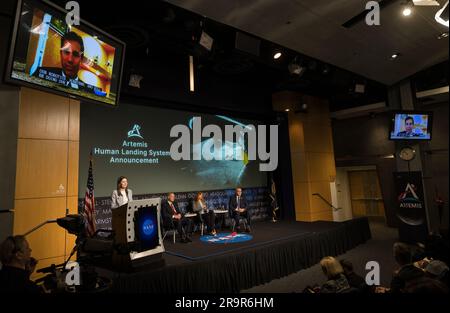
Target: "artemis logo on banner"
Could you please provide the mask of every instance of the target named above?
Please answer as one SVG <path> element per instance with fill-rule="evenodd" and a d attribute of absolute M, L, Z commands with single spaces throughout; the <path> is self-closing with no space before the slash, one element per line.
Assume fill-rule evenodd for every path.
<path fill-rule="evenodd" d="M 269 139 L 269 151 L 267 151 L 267 125 L 255 125 L 225 125 L 225 140 L 222 140 L 222 130 L 219 125 L 210 124 L 205 126 L 202 131 L 201 117 L 194 117 L 191 121 L 191 129 L 187 125 L 179 124 L 172 127 L 170 131 L 170 137 L 174 138 L 179 137 L 172 144 L 170 148 L 170 154 L 172 159 L 176 161 L 183 160 L 191 160 L 191 130 L 192 128 L 192 159 L 209 161 L 213 160 L 238 161 L 242 161 L 246 164 L 250 160 L 256 160 L 258 151 L 259 160 L 268 162 L 259 165 L 259 171 L 272 171 L 276 169 L 278 164 L 278 125 L 269 125 L 270 136 Z M 209 138 L 203 141 L 202 138 Z M 247 137 L 247 142 L 245 139 L 245 134 Z"/>
<path fill-rule="evenodd" d="M 73 261 L 70 261 L 66 263 L 65 269 L 70 271 L 66 274 L 65 281 L 66 285 L 69 286 L 78 286 L 81 284 L 80 281 L 80 268 L 78 263 Z"/>
<path fill-rule="evenodd" d="M 380 6 L 378 2 L 376 1 L 368 1 L 365 6 L 366 10 L 370 10 L 366 15 L 365 19 L 366 23 L 369 27 L 374 25 L 379 26 L 380 24 Z"/>

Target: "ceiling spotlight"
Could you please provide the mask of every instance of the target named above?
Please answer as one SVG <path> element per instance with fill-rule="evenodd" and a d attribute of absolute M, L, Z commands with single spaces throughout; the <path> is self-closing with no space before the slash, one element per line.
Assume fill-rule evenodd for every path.
<path fill-rule="evenodd" d="M 432 0 L 412 0 L 415 6 L 438 6 L 440 5 L 438 1 Z"/>
<path fill-rule="evenodd" d="M 299 64 L 295 63 L 291 63 L 288 65 L 288 69 L 290 73 L 296 75 L 301 76 L 306 71 L 306 67 L 300 66 Z"/>
<path fill-rule="evenodd" d="M 402 12 L 402 15 L 406 17 L 411 15 L 412 14 L 412 10 L 411 5 L 410 7 L 409 5 L 405 7 Z"/>
<path fill-rule="evenodd" d="M 439 23 L 447 27 L 449 27 L 449 1 L 447 1 L 443 6 L 435 15 L 435 20 Z"/>
<path fill-rule="evenodd" d="M 291 110 L 288 108 L 284 110 L 286 111 L 284 112 L 289 112 Z"/>
<path fill-rule="evenodd" d="M 395 53 L 391 55 L 390 59 L 393 60 L 397 59 L 400 55 L 400 53 Z"/>
<path fill-rule="evenodd" d="M 296 103 L 295 112 L 296 113 L 307 113 L 308 109 L 308 104 L 302 99 L 300 99 L 300 103 L 299 101 L 297 105 Z"/>
<path fill-rule="evenodd" d="M 278 59 L 282 56 L 282 53 L 280 52 L 276 52 L 273 56 L 273 57 L 275 60 Z"/>
<path fill-rule="evenodd" d="M 289 73 L 295 75 L 302 76 L 307 69 L 307 67 L 302 65 L 300 65 L 301 61 L 299 62 L 297 61 L 297 57 L 295 57 L 293 61 L 288 65 L 288 69 Z"/>
<path fill-rule="evenodd" d="M 438 40 L 446 38 L 448 38 L 449 34 L 448 32 L 444 32 L 440 34 L 437 36 L 437 38 Z"/>

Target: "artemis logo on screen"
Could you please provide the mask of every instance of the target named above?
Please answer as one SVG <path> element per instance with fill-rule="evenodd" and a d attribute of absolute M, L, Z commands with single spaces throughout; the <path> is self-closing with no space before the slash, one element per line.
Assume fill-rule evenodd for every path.
<path fill-rule="evenodd" d="M 263 163 L 259 164 L 259 171 L 273 171 L 277 168 L 278 162 L 278 125 L 269 125 L 269 140 L 267 140 L 267 125 L 259 125 L 255 126 L 250 124 L 246 125 L 237 122 L 225 117 L 222 118 L 231 122 L 236 125 L 225 125 L 225 137 L 223 140 L 222 129 L 219 125 L 209 124 L 202 128 L 201 121 L 201 117 L 192 117 L 189 126 L 181 124 L 176 125 L 171 128 L 170 133 L 170 138 L 177 138 L 172 144 L 170 148 L 170 155 L 172 159 L 176 161 L 183 160 L 191 160 L 191 146 L 192 148 L 192 160 L 221 161 L 242 161 L 247 164 L 250 161 L 259 160 L 268 163 Z M 191 141 L 191 129 L 192 131 L 192 144 Z M 267 152 L 267 146 L 270 148 Z"/>

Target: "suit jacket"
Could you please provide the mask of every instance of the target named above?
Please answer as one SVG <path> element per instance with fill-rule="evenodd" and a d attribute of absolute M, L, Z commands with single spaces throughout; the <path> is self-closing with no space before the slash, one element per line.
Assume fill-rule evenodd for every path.
<path fill-rule="evenodd" d="M 193 201 L 192 204 L 192 211 L 195 213 L 199 213 L 203 211 L 203 208 L 201 203 L 199 202 L 201 201 Z M 206 208 L 206 201 L 204 204 L 205 210 Z"/>
<path fill-rule="evenodd" d="M 9 293 L 22 293 L 33 294 L 42 293 L 42 289 L 29 279 L 30 273 L 26 270 L 8 266 L 4 265 L 0 272 L 0 294 Z"/>
<path fill-rule="evenodd" d="M 228 207 L 229 212 L 230 216 L 233 216 L 235 212 L 234 210 L 237 208 L 237 197 L 238 196 L 234 195 L 229 198 Z M 242 208 L 247 208 L 247 202 L 245 196 L 242 195 L 240 198 L 240 203 L 239 207 Z"/>
<path fill-rule="evenodd" d="M 170 225 L 172 222 L 172 217 L 174 214 L 174 213 L 168 201 L 169 200 L 163 200 L 161 204 L 161 214 L 163 219 L 163 223 L 166 225 Z M 175 208 L 176 212 L 181 214 L 181 212 L 176 201 L 174 201 L 173 204 Z"/>
<path fill-rule="evenodd" d="M 397 137 L 419 137 L 422 135 L 413 132 L 409 133 L 405 131 L 402 131 L 397 133 Z"/>
<path fill-rule="evenodd" d="M 393 277 L 391 281 L 391 288 L 390 292 L 393 293 L 397 293 L 402 292 L 405 287 L 406 284 L 410 282 L 414 281 L 424 276 L 424 271 L 418 268 L 412 264 L 407 264 L 409 265 L 404 265 L 397 273 L 393 275 Z"/>
<path fill-rule="evenodd" d="M 40 67 L 31 75 L 40 79 L 39 75 L 41 70 L 46 72 L 48 76 L 48 74 L 54 74 L 58 75 L 59 78 L 63 79 L 64 77 L 62 68 L 56 67 Z M 88 84 L 83 81 L 78 77 L 77 78 L 78 82 L 82 83 L 78 85 L 78 89 L 81 91 L 88 92 L 94 92 L 94 86 Z M 67 81 L 67 78 L 64 80 Z"/>
<path fill-rule="evenodd" d="M 114 209 L 119 207 L 127 203 L 121 193 L 120 195 L 117 190 L 115 190 L 112 192 L 111 201 L 111 208 Z M 128 202 L 132 201 L 133 199 L 132 194 L 132 190 L 130 189 L 128 189 L 127 198 L 128 196 Z"/>

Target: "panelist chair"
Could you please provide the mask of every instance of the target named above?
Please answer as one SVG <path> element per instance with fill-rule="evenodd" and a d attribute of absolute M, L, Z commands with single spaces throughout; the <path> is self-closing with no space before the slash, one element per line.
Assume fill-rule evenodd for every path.
<path fill-rule="evenodd" d="M 194 232 L 196 232 L 199 228 L 200 230 L 201 236 L 205 235 L 204 234 L 204 231 L 206 227 L 206 226 L 202 220 L 200 223 L 195 223 L 194 226 Z"/>
<path fill-rule="evenodd" d="M 245 217 L 241 216 L 239 216 L 239 223 L 243 222 L 244 228 L 245 229 L 247 229 L 247 221 Z M 231 218 L 231 231 L 234 232 L 237 225 L 236 226 L 236 222 L 234 218 Z"/>
<path fill-rule="evenodd" d="M 163 221 L 162 223 L 163 235 L 162 241 L 163 239 L 163 242 L 167 235 L 169 235 L 173 236 L 173 242 L 175 245 L 176 241 L 176 235 L 178 231 L 173 222 L 174 221 L 170 221 L 170 223 L 167 221 Z M 184 227 L 182 229 L 183 232 L 185 232 Z"/>
<path fill-rule="evenodd" d="M 201 236 L 203 236 L 206 226 L 202 218 L 198 216 L 196 216 L 194 222 L 194 227 L 193 232 L 196 232 L 200 228 Z M 193 199 L 189 199 L 188 204 L 186 208 L 186 211 L 190 213 L 194 213 L 193 208 Z"/>

